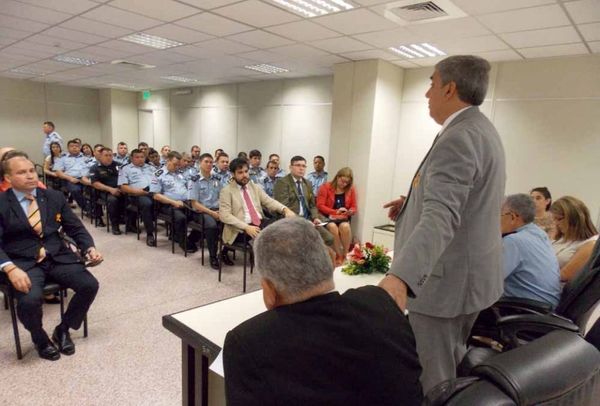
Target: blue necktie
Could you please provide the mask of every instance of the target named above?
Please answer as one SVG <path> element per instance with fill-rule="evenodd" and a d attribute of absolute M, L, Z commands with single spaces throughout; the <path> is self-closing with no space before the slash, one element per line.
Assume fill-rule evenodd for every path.
<path fill-rule="evenodd" d="M 301 181 L 299 180 L 297 181 L 296 182 L 297 186 L 297 190 L 299 195 L 300 204 L 302 205 L 303 213 L 303 217 L 308 219 L 310 214 L 308 210 L 307 203 L 304 196 L 302 192 Z"/>

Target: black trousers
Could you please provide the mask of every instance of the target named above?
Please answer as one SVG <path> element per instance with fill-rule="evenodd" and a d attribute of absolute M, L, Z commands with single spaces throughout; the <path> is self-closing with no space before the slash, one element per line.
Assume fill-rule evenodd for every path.
<path fill-rule="evenodd" d="M 272 224 L 276 221 L 278 220 L 278 218 L 270 217 L 266 217 L 262 219 L 260 224 L 259 227 L 261 230 Z M 249 236 L 244 232 L 240 232 L 236 237 L 234 243 L 242 243 L 247 242 L 251 240 L 251 237 Z"/>
<path fill-rule="evenodd" d="M 111 194 L 107 194 L 106 201 L 107 199 L 107 207 L 108 215 L 110 222 L 113 227 L 117 227 L 121 221 L 121 217 L 124 212 L 126 200 L 125 196 L 115 196 Z"/>
<path fill-rule="evenodd" d="M 198 217 L 202 217 L 204 222 L 204 226 L 205 236 L 210 257 L 214 259 L 217 255 L 218 245 L 218 222 L 211 216 L 202 212 Z"/>
<path fill-rule="evenodd" d="M 70 328 L 79 329 L 87 312 L 95 297 L 99 288 L 99 284 L 95 277 L 80 263 L 70 264 L 63 264 L 55 262 L 48 258 L 27 271 L 32 285 L 28 294 L 16 291 L 17 307 L 17 315 L 24 326 L 31 334 L 33 342 L 38 345 L 42 345 L 47 342 L 48 337 L 42 326 L 42 320 L 43 288 L 48 277 L 66 288 L 74 290 L 75 294 L 71 300 L 64 315 L 63 323 Z"/>
<path fill-rule="evenodd" d="M 85 211 L 89 210 L 88 205 L 83 195 L 83 187 L 81 183 L 74 184 L 68 181 L 64 180 L 65 185 L 67 190 L 72 198 L 76 201 L 80 208 L 81 208 Z"/>
<path fill-rule="evenodd" d="M 137 206 L 140 213 L 145 230 L 147 235 L 153 235 L 154 231 L 154 201 L 148 196 L 129 196 L 131 202 Z"/>
<path fill-rule="evenodd" d="M 168 205 L 162 205 L 160 209 L 163 214 L 171 215 L 171 210 L 173 210 L 173 237 L 176 243 L 182 243 L 186 232 L 187 232 L 187 220 L 193 220 L 199 222 L 201 221 L 199 213 L 191 212 L 184 209 L 178 209 Z M 202 237 L 201 233 L 195 230 L 192 230 L 188 238 L 188 243 L 195 244 Z"/>

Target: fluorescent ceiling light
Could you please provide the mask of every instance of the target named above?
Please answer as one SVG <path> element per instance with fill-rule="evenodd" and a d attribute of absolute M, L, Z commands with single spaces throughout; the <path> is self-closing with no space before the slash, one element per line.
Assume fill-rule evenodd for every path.
<path fill-rule="evenodd" d="M 270 74 L 284 73 L 290 71 L 287 69 L 267 64 L 258 64 L 256 65 L 252 65 L 244 66 L 244 68 L 251 70 L 260 72 Z"/>
<path fill-rule="evenodd" d="M 188 83 L 191 82 L 196 82 L 199 80 L 197 79 L 190 78 L 179 76 L 165 76 L 160 78 L 173 81 Z"/>
<path fill-rule="evenodd" d="M 310 18 L 352 9 L 355 7 L 350 2 L 342 0 L 271 0 L 272 2 L 285 8 L 297 14 Z"/>
<path fill-rule="evenodd" d="M 98 63 L 99 62 L 89 59 L 85 58 L 75 57 L 63 55 L 59 55 L 52 58 L 56 61 L 62 62 L 64 63 L 80 65 L 87 66 L 93 65 Z"/>
<path fill-rule="evenodd" d="M 447 54 L 432 45 L 426 43 L 422 43 L 420 44 L 416 44 L 404 45 L 396 47 L 390 47 L 389 49 L 392 51 L 409 59 L 418 58 L 425 58 L 430 57 L 443 56 Z"/>
<path fill-rule="evenodd" d="M 143 33 L 136 33 L 120 38 L 121 40 L 130 42 L 154 48 L 159 49 L 166 49 L 184 45 L 183 43 L 168 39 L 157 36 L 147 34 Z"/>
<path fill-rule="evenodd" d="M 10 69 L 10 72 L 18 74 L 28 75 L 37 76 L 42 76 L 46 74 L 34 71 L 29 68 L 25 67 L 17 67 L 19 68 Z"/>
<path fill-rule="evenodd" d="M 135 85 L 122 84 L 116 83 L 109 83 L 108 86 L 113 87 L 125 88 L 130 89 L 135 89 Z"/>

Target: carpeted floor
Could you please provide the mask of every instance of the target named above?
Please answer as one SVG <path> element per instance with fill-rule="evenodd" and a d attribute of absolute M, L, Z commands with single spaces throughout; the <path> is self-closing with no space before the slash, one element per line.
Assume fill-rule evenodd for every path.
<path fill-rule="evenodd" d="M 77 352 L 72 356 L 62 356 L 60 360 L 53 362 L 40 359 L 31 342 L 29 333 L 19 324 L 24 358 L 17 360 L 9 312 L 0 307 L 0 405 L 130 405 L 181 405 L 181 354 L 180 339 L 162 327 L 161 316 L 237 295 L 242 293 L 242 261 L 239 255 L 235 267 L 224 267 L 222 283 L 217 280 L 218 272 L 209 268 L 207 252 L 205 266 L 201 266 L 200 251 L 185 258 L 177 246 L 175 255 L 170 253 L 170 244 L 163 231 L 159 235 L 157 248 L 148 247 L 133 234 L 116 236 L 106 233 L 106 229 L 96 229 L 87 222 L 86 226 L 94 238 L 97 246 L 106 260 L 92 271 L 100 283 L 100 291 L 88 315 L 89 325 L 89 337 L 84 339 L 82 329 L 72 334 Z M 44 305 L 44 326 L 49 335 L 58 322 L 59 312 L 58 305 Z M 248 274 L 248 291 L 259 289 L 259 276 Z"/>

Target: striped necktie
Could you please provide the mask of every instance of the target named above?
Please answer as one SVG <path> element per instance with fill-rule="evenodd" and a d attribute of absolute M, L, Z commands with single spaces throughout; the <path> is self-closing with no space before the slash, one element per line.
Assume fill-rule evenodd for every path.
<path fill-rule="evenodd" d="M 29 194 L 24 197 L 30 201 L 27 216 L 28 214 L 28 221 L 32 228 L 41 240 L 43 240 L 43 230 L 40 212 L 39 209 L 36 198 L 33 195 Z M 36 260 L 37 263 L 41 262 L 45 258 L 46 254 L 45 248 L 41 244 Z"/>

